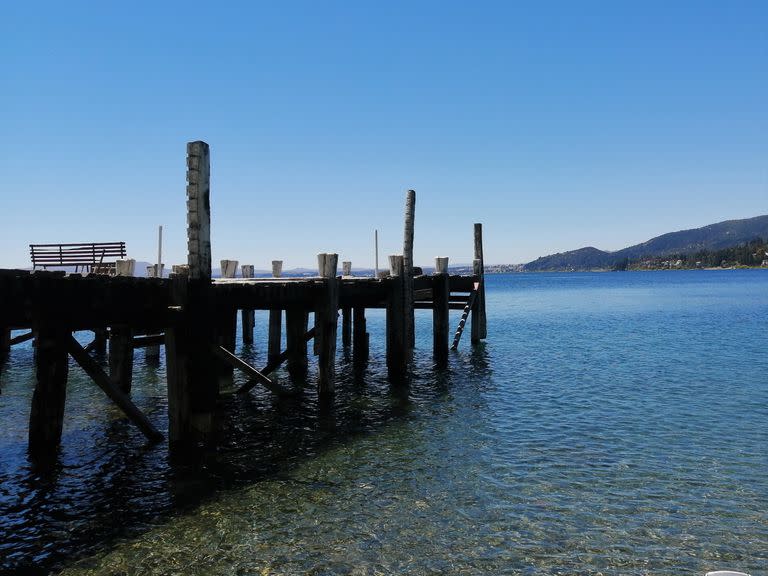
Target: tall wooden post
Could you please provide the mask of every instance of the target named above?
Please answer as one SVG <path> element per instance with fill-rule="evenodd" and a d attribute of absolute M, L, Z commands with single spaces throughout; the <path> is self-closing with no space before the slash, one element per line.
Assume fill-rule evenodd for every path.
<path fill-rule="evenodd" d="M 415 202 L 416 199 L 414 190 L 408 190 L 406 194 L 404 231 L 403 264 L 404 287 L 405 293 L 404 304 L 405 326 L 405 332 L 404 336 L 406 340 L 408 354 L 409 358 L 415 345 L 415 325 L 414 302 L 413 279 L 413 250 L 414 236 Z"/>
<path fill-rule="evenodd" d="M 435 273 L 433 277 L 433 356 L 437 367 L 443 367 L 447 365 L 449 345 L 449 301 L 450 293 L 447 257 L 436 257 L 435 262 Z"/>
<path fill-rule="evenodd" d="M 398 383 L 403 381 L 407 373 L 408 350 L 409 346 L 406 335 L 406 324 L 405 301 L 406 297 L 404 271 L 404 259 L 402 255 L 390 255 L 389 260 L 391 277 L 388 281 L 390 286 L 386 315 L 387 347 L 387 361 L 388 373 L 391 380 Z"/>
<path fill-rule="evenodd" d="M 163 266 L 161 262 L 161 248 L 162 226 L 160 226 L 159 236 L 158 263 L 155 265 L 147 267 L 147 271 L 148 277 L 155 278 L 162 278 Z M 144 351 L 146 360 L 157 363 L 160 357 L 160 345 L 152 345 L 145 347 Z M 134 270 L 130 269 L 128 275 L 132 275 Z"/>
<path fill-rule="evenodd" d="M 476 343 L 487 337 L 486 307 L 485 300 L 484 267 L 483 254 L 482 223 L 474 223 L 474 274 L 479 277 L 479 287 L 477 296 L 472 311 L 471 342 Z"/>
<path fill-rule="evenodd" d="M 277 360 L 281 353 L 282 325 L 282 309 L 269 309 L 268 334 L 268 361 L 272 362 Z M 279 278 L 282 274 L 282 266 L 283 262 L 280 260 L 272 260 L 272 274 L 273 278 Z"/>
<path fill-rule="evenodd" d="M 241 311 L 242 338 L 243 344 L 253 344 L 253 335 L 255 323 L 255 314 L 254 310 L 247 310 L 245 309 Z M 242 278 L 254 278 L 254 265 L 242 265 Z"/>
<path fill-rule="evenodd" d="M 198 141 L 187 144 L 187 228 L 189 277 L 178 276 L 173 279 L 171 299 L 173 305 L 170 311 L 173 320 L 166 330 L 166 340 L 168 387 L 169 439 L 172 445 L 195 441 L 208 435 L 214 427 L 213 416 L 218 396 L 217 380 L 212 368 L 214 360 L 210 351 L 214 343 L 211 273 L 210 215 L 210 171 L 209 148 L 206 143 Z"/>
<path fill-rule="evenodd" d="M 366 322 L 365 309 L 362 305 L 353 309 L 353 364 L 357 366 L 362 366 L 367 362 L 369 354 L 369 343 Z"/>
<path fill-rule="evenodd" d="M 93 330 L 94 339 L 92 343 L 89 348 L 101 356 L 107 352 L 107 329 L 103 328 L 98 328 Z"/>
<path fill-rule="evenodd" d="M 318 388 L 318 394 L 321 399 L 328 400 L 333 394 L 335 383 L 335 364 L 337 333 L 338 305 L 338 281 L 336 276 L 338 259 L 338 254 L 323 253 L 318 255 L 318 265 L 320 276 L 324 279 L 325 291 L 324 296 L 318 303 L 315 314 L 316 324 L 316 333 L 315 338 L 318 344 L 318 367 L 319 371 Z"/>
<path fill-rule="evenodd" d="M 308 364 L 307 357 L 307 344 L 305 336 L 308 328 L 308 314 L 305 310 L 298 308 L 288 308 L 286 311 L 286 342 L 288 354 L 287 361 L 287 368 L 292 377 L 302 379 L 306 377 Z"/>
<path fill-rule="evenodd" d="M 132 385 L 132 375 L 134 355 L 133 340 L 133 334 L 130 326 L 124 325 L 116 325 L 111 327 L 109 351 L 109 356 L 110 378 L 120 390 L 127 394 L 130 393 Z"/>
<path fill-rule="evenodd" d="M 344 307 L 341 312 L 342 318 L 342 343 L 343 347 L 347 348 L 351 345 L 352 337 L 352 311 L 350 307 Z M 351 261 L 342 261 L 342 276 L 347 277 L 351 276 Z"/>

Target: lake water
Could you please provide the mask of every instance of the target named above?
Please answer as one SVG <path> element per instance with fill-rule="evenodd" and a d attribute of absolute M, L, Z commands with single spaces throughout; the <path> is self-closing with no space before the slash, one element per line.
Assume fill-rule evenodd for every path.
<path fill-rule="evenodd" d="M 15 347 L 0 380 L 0 571 L 61 571 L 67 574 L 693 574 L 727 568 L 764 575 L 768 564 L 768 270 L 582 274 L 499 275 L 487 277 L 488 341 L 474 349 L 464 340 L 444 373 L 431 370 L 431 320 L 428 313 L 417 313 L 418 338 L 413 382 L 407 394 L 391 390 L 385 378 L 382 313 L 370 313 L 371 361 L 364 375 L 355 374 L 340 347 L 336 408 L 320 412 L 311 391 L 293 403 L 277 404 L 258 390 L 247 398 L 224 397 L 224 433 L 218 449 L 203 452 L 193 464 L 171 462 L 164 445 L 150 447 L 73 365 L 71 372 L 60 466 L 51 474 L 39 474 L 26 460 L 26 425 L 33 382 L 31 347 Z M 153 367 L 137 352 L 133 398 L 160 429 L 167 429 L 163 362 Z M 263 341 L 241 353 L 261 365 L 266 353 Z M 257 333 L 266 333 L 266 317 L 257 315 Z"/>

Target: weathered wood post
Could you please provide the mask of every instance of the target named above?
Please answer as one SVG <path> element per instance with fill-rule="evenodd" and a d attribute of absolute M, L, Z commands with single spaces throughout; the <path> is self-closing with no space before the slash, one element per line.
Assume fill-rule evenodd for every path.
<path fill-rule="evenodd" d="M 67 343 L 71 333 L 65 323 L 65 298 L 63 293 L 67 285 L 59 279 L 37 278 L 34 286 L 38 296 L 36 300 L 42 304 L 36 309 L 33 329 L 36 335 L 36 349 L 35 360 L 37 381 L 33 395 L 29 424 L 29 452 L 34 460 L 44 460 L 54 455 L 60 443 L 63 424 L 68 368 Z"/>
<path fill-rule="evenodd" d="M 342 345 L 347 349 L 351 344 L 352 336 L 352 326 L 351 324 L 352 320 L 351 307 L 344 307 L 342 310 Z M 342 261 L 342 276 L 347 277 L 351 276 L 351 261 Z"/>
<path fill-rule="evenodd" d="M 242 340 L 244 344 L 253 344 L 253 335 L 255 323 L 255 311 L 243 309 L 241 312 L 242 336 Z M 242 278 L 254 278 L 254 265 L 242 265 Z"/>
<path fill-rule="evenodd" d="M 485 300 L 484 265 L 483 256 L 482 223 L 474 223 L 474 252 L 473 273 L 479 277 L 479 284 L 478 293 L 472 311 L 471 342 L 476 343 L 487 337 L 486 307 Z"/>
<path fill-rule="evenodd" d="M 11 329 L 4 325 L 0 325 L 0 363 L 2 363 L 7 357 L 10 351 Z"/>
<path fill-rule="evenodd" d="M 305 379 L 308 367 L 307 352 L 307 342 L 305 337 L 308 327 L 308 314 L 304 309 L 292 307 L 286 310 L 286 342 L 288 354 L 287 361 L 287 368 L 292 377 L 298 379 Z"/>
<path fill-rule="evenodd" d="M 145 358 L 156 362 L 159 361 L 160 355 L 160 345 L 151 345 L 146 347 L 145 348 Z M 147 267 L 147 275 L 151 278 L 162 278 L 163 266 L 159 261 L 156 265 Z M 132 267 L 130 273 L 132 274 Z"/>
<path fill-rule="evenodd" d="M 406 194 L 404 234 L 403 263 L 404 288 L 405 292 L 404 304 L 405 324 L 405 332 L 404 336 L 406 340 L 408 359 L 412 354 L 412 350 L 415 346 L 415 316 L 414 312 L 413 269 L 413 252 L 414 234 L 415 202 L 416 198 L 414 190 L 408 190 Z"/>
<path fill-rule="evenodd" d="M 318 346 L 318 394 L 321 399 L 328 400 L 333 394 L 335 382 L 335 361 L 337 336 L 338 302 L 338 280 L 336 276 L 338 259 L 338 254 L 322 253 L 318 255 L 318 268 L 325 287 L 325 293 L 318 303 L 315 313 L 316 339 Z"/>
<path fill-rule="evenodd" d="M 216 299 L 216 343 L 231 352 L 235 352 L 237 310 L 230 305 L 227 297 L 228 287 L 222 286 L 216 293 L 222 297 Z M 218 366 L 219 380 L 219 389 L 233 385 L 234 369 L 232 365 L 219 362 Z M 238 266 L 238 260 L 220 260 L 220 267 L 222 278 L 235 278 Z"/>
<path fill-rule="evenodd" d="M 391 277 L 388 281 L 390 286 L 386 312 L 387 352 L 387 366 L 390 380 L 398 383 L 403 381 L 406 377 L 409 345 L 406 334 L 406 314 L 405 303 L 406 295 L 404 271 L 404 257 L 400 255 L 390 255 L 389 260 Z"/>
<path fill-rule="evenodd" d="M 200 141 L 187 144 L 187 228 L 189 277 L 175 276 L 172 282 L 170 315 L 175 316 L 166 330 L 166 342 L 168 386 L 169 440 L 173 446 L 206 437 L 213 429 L 215 408 L 218 396 L 218 383 L 212 368 L 214 360 L 211 350 L 215 341 L 212 316 L 211 254 L 210 233 L 210 156 L 208 144 Z"/>
<path fill-rule="evenodd" d="M 281 353 L 282 323 L 282 309 L 269 309 L 268 334 L 268 361 L 272 362 L 277 360 Z M 283 260 L 272 260 L 272 277 L 277 278 L 281 277 Z"/>
<path fill-rule="evenodd" d="M 448 269 L 448 257 L 436 257 L 435 262 L 435 272 L 432 280 L 433 302 L 433 356 L 437 367 L 443 367 L 447 365 L 449 345 L 449 303 L 450 293 Z"/>
<path fill-rule="evenodd" d="M 133 332 L 129 325 L 113 325 L 110 330 L 109 359 L 110 377 L 113 383 L 123 392 L 127 394 L 131 392 L 134 355 L 133 338 Z"/>
<path fill-rule="evenodd" d="M 363 365 L 367 362 L 369 355 L 369 335 L 367 331 L 365 311 L 365 307 L 360 306 L 353 308 L 353 364 L 359 367 Z"/>

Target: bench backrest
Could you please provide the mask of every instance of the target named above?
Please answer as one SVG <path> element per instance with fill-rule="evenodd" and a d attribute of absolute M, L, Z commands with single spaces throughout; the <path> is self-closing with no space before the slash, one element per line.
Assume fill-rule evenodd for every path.
<path fill-rule="evenodd" d="M 61 244 L 30 244 L 30 251 L 33 267 L 64 266 L 92 266 L 101 264 L 114 265 L 114 260 L 126 257 L 125 242 L 110 242 L 108 243 L 83 243 Z"/>

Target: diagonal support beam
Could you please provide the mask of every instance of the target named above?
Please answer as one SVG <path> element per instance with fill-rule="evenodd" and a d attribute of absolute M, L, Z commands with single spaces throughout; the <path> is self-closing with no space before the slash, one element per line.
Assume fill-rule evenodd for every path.
<path fill-rule="evenodd" d="M 14 337 L 9 340 L 9 345 L 11 346 L 25 342 L 34 338 L 34 333 L 31 331 L 24 334 Z"/>
<path fill-rule="evenodd" d="M 291 391 L 285 389 L 275 383 L 264 374 L 223 347 L 214 345 L 211 349 L 214 355 L 223 362 L 241 371 L 252 378 L 250 381 L 237 392 L 241 392 L 245 387 L 250 385 L 249 390 L 259 383 L 278 396 L 287 396 L 292 394 Z"/>
<path fill-rule="evenodd" d="M 285 362 L 292 350 L 288 349 L 279 354 L 277 357 L 267 363 L 267 364 L 261 371 L 257 371 L 261 376 L 265 377 L 276 369 Z M 241 387 L 237 392 L 239 394 L 244 394 L 248 392 L 252 389 L 259 383 L 259 379 L 252 379 Z M 307 331 L 304 337 L 304 341 L 307 342 L 315 337 L 316 329 L 317 328 L 313 327 Z M 286 390 L 284 393 L 288 393 Z M 267 380 L 272 381 L 267 378 Z"/>
<path fill-rule="evenodd" d="M 157 442 L 162 440 L 163 436 L 152 424 L 146 416 L 133 403 L 128 396 L 121 391 L 92 357 L 88 355 L 84 348 L 70 335 L 67 344 L 67 351 L 78 364 L 105 393 L 143 433 L 150 441 Z"/>

